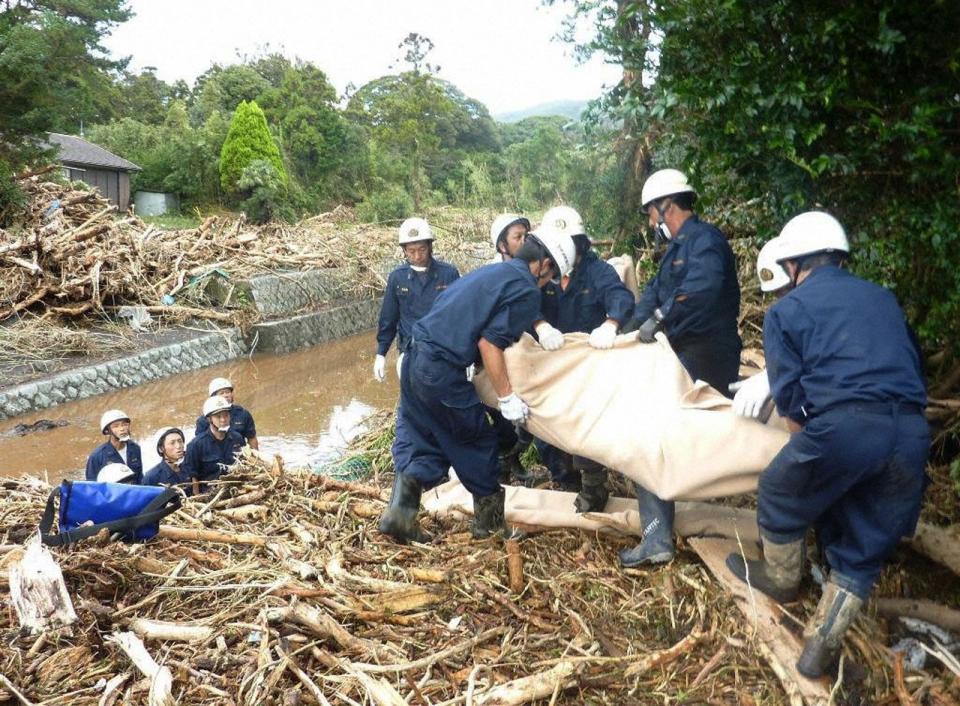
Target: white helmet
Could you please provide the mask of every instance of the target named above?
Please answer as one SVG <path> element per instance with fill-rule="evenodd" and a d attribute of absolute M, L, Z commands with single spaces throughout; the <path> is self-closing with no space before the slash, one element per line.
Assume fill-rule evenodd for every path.
<path fill-rule="evenodd" d="M 97 482 L 122 483 L 129 481 L 134 477 L 134 473 L 126 464 L 113 462 L 105 465 L 98 473 L 96 478 Z"/>
<path fill-rule="evenodd" d="M 202 410 L 203 417 L 208 417 L 213 414 L 218 412 L 230 410 L 232 406 L 230 402 L 220 395 L 214 395 L 205 399 Z"/>
<path fill-rule="evenodd" d="M 225 389 L 229 389 L 233 390 L 233 384 L 228 378 L 218 377 L 211 381 L 208 386 L 208 396 L 212 396 L 221 390 Z"/>
<path fill-rule="evenodd" d="M 843 227 L 831 214 L 820 211 L 808 211 L 792 218 L 783 228 L 777 238 L 777 261 L 781 262 L 820 252 L 836 252 L 849 253 L 849 243 Z"/>
<path fill-rule="evenodd" d="M 791 280 L 788 274 L 778 260 L 780 242 L 777 237 L 767 242 L 761 249 L 758 255 L 756 264 L 758 277 L 760 281 L 761 292 L 774 292 L 791 284 Z"/>
<path fill-rule="evenodd" d="M 508 228 L 515 224 L 523 224 L 528 231 L 530 230 L 530 223 L 528 219 L 517 214 L 505 213 L 496 217 L 493 222 L 490 229 L 490 235 L 492 244 L 495 248 L 499 245 L 500 238 Z"/>
<path fill-rule="evenodd" d="M 692 187 L 684 173 L 675 169 L 663 169 L 655 172 L 647 178 L 642 188 L 641 201 L 643 208 L 647 208 L 652 202 L 671 195 L 682 193 L 691 193 L 696 195 L 696 191 Z"/>
<path fill-rule="evenodd" d="M 413 217 L 405 220 L 401 225 L 399 229 L 399 244 L 403 245 L 416 242 L 425 241 L 433 241 L 434 237 L 431 229 L 427 221 L 418 217 Z"/>
<path fill-rule="evenodd" d="M 576 210 L 568 206 L 558 206 L 550 209 L 544 214 L 541 227 L 547 226 L 556 233 L 571 236 L 582 235 L 586 234 L 582 218 Z"/>
<path fill-rule="evenodd" d="M 561 277 L 569 275 L 574 266 L 576 255 L 576 248 L 571 236 L 554 228 L 543 225 L 537 231 L 530 234 L 542 243 L 556 265 Z"/>
<path fill-rule="evenodd" d="M 108 434 L 108 427 L 114 422 L 122 420 L 130 421 L 130 417 L 124 412 L 118 409 L 112 409 L 103 413 L 100 419 L 100 426 L 101 430 L 104 435 Z"/>

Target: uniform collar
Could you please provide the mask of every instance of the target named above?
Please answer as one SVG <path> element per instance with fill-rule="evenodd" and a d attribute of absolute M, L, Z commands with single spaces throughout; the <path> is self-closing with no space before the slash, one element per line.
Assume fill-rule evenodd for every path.
<path fill-rule="evenodd" d="M 694 213 L 688 218 L 684 222 L 673 240 L 678 240 L 686 238 L 696 225 L 700 223 L 698 216 Z"/>
<path fill-rule="evenodd" d="M 815 278 L 829 277 L 847 274 L 849 272 L 838 266 L 829 264 L 825 264 L 817 267 L 810 272 L 798 286 L 798 288 Z"/>
<path fill-rule="evenodd" d="M 520 259 L 514 258 L 502 264 L 513 268 L 525 275 L 528 280 L 536 286 L 537 282 L 536 277 L 530 272 L 528 263 Z"/>

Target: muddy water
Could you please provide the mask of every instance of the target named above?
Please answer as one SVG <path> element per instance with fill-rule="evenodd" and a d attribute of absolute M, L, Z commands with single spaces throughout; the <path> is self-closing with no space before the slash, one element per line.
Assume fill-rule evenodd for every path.
<path fill-rule="evenodd" d="M 105 440 L 97 428 L 100 414 L 108 408 L 120 408 L 132 417 L 132 435 L 142 448 L 144 471 L 158 462 L 155 446 L 160 429 L 179 425 L 190 439 L 211 378 L 224 376 L 235 384 L 236 402 L 250 410 L 255 419 L 261 451 L 282 454 L 289 464 L 321 463 L 335 456 L 371 410 L 392 408 L 396 404 L 398 389 L 392 356 L 388 361 L 388 379 L 381 385 L 371 376 L 376 343 L 372 332 L 284 355 L 268 355 L 245 358 L 36 412 L 0 422 L 0 477 L 30 473 L 58 483 L 60 479 L 81 477 L 89 452 Z M 41 419 L 64 420 L 69 425 L 20 437 L 6 435 L 19 423 L 31 423 Z"/>

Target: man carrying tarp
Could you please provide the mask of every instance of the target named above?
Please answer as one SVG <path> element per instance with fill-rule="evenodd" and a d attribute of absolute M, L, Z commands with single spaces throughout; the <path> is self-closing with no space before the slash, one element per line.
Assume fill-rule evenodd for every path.
<path fill-rule="evenodd" d="M 734 574 L 781 603 L 796 600 L 801 579 L 806 530 L 812 525 L 829 572 L 819 604 L 804 632 L 805 646 L 797 665 L 798 672 L 812 678 L 821 677 L 837 658 L 843 636 L 870 592 L 885 561 L 902 537 L 914 533 L 926 480 L 925 468 L 930 440 L 924 409 L 927 401 L 920 352 L 893 293 L 853 275 L 842 267 L 850 250 L 845 232 L 838 220 L 823 212 L 806 212 L 789 221 L 773 242 L 793 288 L 765 315 L 763 335 L 767 369 L 757 386 L 766 388 L 793 432 L 790 440 L 760 476 L 757 514 L 764 555 L 763 561 L 746 561 L 738 554 L 730 554 L 726 563 Z M 758 404 L 743 406 L 751 414 Z"/>
<path fill-rule="evenodd" d="M 630 321 L 634 307 L 634 297 L 621 280 L 612 266 L 603 261 L 593 251 L 580 214 L 569 206 L 559 206 L 546 211 L 542 225 L 571 236 L 576 248 L 574 272 L 557 283 L 549 283 L 542 291 L 542 314 L 546 323 L 538 326 L 538 333 L 547 325 L 563 334 L 578 332 L 590 334 L 589 343 L 593 348 L 604 350 L 612 348 L 620 327 Z M 607 472 L 602 465 L 585 457 L 569 454 L 549 445 L 537 445 L 553 479 L 565 489 L 579 491 L 574 504 L 578 512 L 602 512 L 610 495 L 606 486 Z"/>
<path fill-rule="evenodd" d="M 422 491 L 446 481 L 450 465 L 474 498 L 473 537 L 479 538 L 510 533 L 504 518 L 504 491 L 498 482 L 498 439 L 475 388 L 464 370 L 481 362 L 497 394 L 499 411 L 509 423 L 524 423 L 530 410 L 513 390 L 506 371 L 503 350 L 516 342 L 533 324 L 540 310 L 540 290 L 550 279 L 571 273 L 576 252 L 571 237 L 548 231 L 530 235 L 513 260 L 481 267 L 451 285 L 437 300 L 430 312 L 414 326 L 412 340 L 401 370 L 401 397 L 398 410 L 397 443 L 403 454 L 394 454 L 395 476 L 390 503 L 380 521 L 379 530 L 402 542 L 430 540 L 417 522 Z"/>
<path fill-rule="evenodd" d="M 663 169 L 652 174 L 644 184 L 641 197 L 651 227 L 668 245 L 656 275 L 647 285 L 635 309 L 632 328 L 639 326 L 638 339 L 646 344 L 654 342 L 656 332 L 663 331 L 684 367 L 693 379 L 705 381 L 723 394 L 728 394 L 728 386 L 737 379 L 742 344 L 738 332 L 740 294 L 734 255 L 723 233 L 713 226 L 700 220 L 692 210 L 697 195 L 684 174 L 676 169 Z M 671 561 L 675 552 L 672 532 L 675 503 L 663 500 L 636 484 L 640 515 L 643 525 L 642 540 L 636 547 L 619 552 L 622 564 L 628 567 Z"/>

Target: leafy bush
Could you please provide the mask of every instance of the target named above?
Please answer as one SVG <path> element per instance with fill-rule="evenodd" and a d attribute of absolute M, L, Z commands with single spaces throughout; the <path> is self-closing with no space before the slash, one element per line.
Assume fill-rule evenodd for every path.
<path fill-rule="evenodd" d="M 258 223 L 264 223 L 279 215 L 288 215 L 283 212 L 285 192 L 285 183 L 273 164 L 267 160 L 259 159 L 251 162 L 243 171 L 237 183 L 237 189 L 248 196 L 241 202 L 241 207 L 251 221 Z"/>
<path fill-rule="evenodd" d="M 414 213 L 415 208 L 413 199 L 403 187 L 387 183 L 382 189 L 367 195 L 357 207 L 357 215 L 363 222 L 382 222 L 407 218 Z"/>
<path fill-rule="evenodd" d="M 256 102 L 244 102 L 237 106 L 221 151 L 219 169 L 222 188 L 229 193 L 235 193 L 241 189 L 239 182 L 245 170 L 255 161 L 262 160 L 269 162 L 273 167 L 277 178 L 285 186 L 287 179 L 279 149 L 270 132 L 263 112 Z M 257 169 L 257 173 L 262 175 L 262 169 Z"/>

